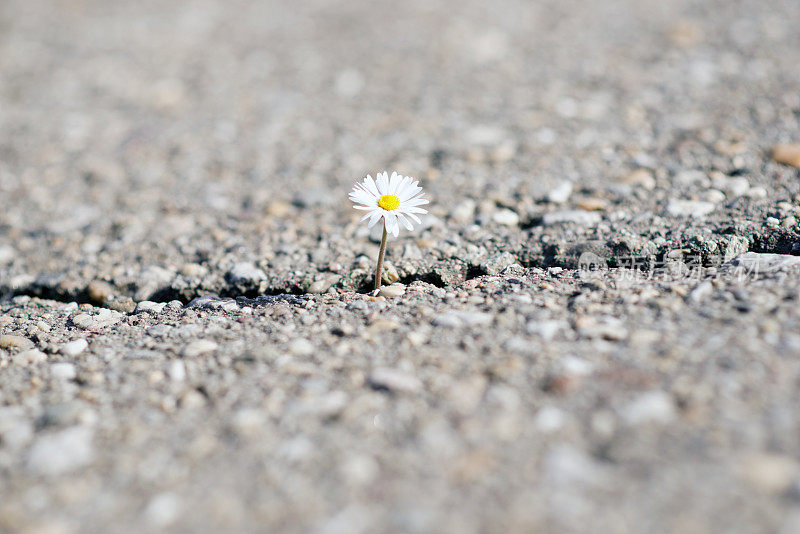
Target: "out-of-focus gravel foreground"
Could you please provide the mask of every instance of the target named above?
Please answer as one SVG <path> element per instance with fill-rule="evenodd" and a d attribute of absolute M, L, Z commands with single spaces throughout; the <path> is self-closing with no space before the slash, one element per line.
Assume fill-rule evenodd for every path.
<path fill-rule="evenodd" d="M 800 4 L 796 0 L 292 1 L 204 1 L 3 0 L 0 4 L 0 533 L 39 534 L 172 532 L 465 533 L 798 533 L 800 521 Z M 354 182 L 384 169 L 418 177 L 433 202 L 423 224 L 389 243 L 386 287 L 377 298 L 367 295 L 380 237 L 360 223 L 346 196 Z"/>

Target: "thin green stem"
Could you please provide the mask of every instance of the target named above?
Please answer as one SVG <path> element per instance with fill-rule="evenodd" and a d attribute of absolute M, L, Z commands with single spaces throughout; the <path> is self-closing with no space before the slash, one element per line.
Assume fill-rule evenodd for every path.
<path fill-rule="evenodd" d="M 384 221 L 383 231 L 379 254 L 378 259 L 376 272 L 374 285 L 374 289 L 377 290 L 380 288 L 381 284 L 382 271 L 387 240 L 387 233 L 386 226 Z"/>

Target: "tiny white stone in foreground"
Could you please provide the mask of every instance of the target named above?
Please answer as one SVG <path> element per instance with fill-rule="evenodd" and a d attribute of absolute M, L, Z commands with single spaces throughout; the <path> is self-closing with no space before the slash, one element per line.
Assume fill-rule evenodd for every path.
<path fill-rule="evenodd" d="M 88 342 L 84 339 L 78 339 L 73 341 L 66 343 L 61 347 L 61 353 L 69 357 L 75 357 L 79 355 L 85 351 L 88 347 Z"/>

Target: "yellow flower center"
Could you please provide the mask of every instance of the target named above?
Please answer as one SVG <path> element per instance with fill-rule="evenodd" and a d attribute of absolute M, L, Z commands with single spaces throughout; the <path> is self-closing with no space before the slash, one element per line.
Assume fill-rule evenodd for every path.
<path fill-rule="evenodd" d="M 394 195 L 387 194 L 380 197 L 378 201 L 378 206 L 385 210 L 394 210 L 398 208 L 400 203 L 399 198 Z"/>

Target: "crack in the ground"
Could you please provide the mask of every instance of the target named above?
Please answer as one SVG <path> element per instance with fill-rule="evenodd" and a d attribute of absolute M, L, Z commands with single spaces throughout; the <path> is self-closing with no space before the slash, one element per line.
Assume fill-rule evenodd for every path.
<path fill-rule="evenodd" d="M 685 242 L 675 243 L 670 242 L 658 243 L 639 236 L 623 236 L 605 241 L 593 240 L 570 243 L 522 242 L 497 246 L 492 254 L 468 260 L 454 257 L 435 261 L 397 262 L 397 271 L 391 280 L 407 284 L 420 280 L 438 287 L 452 287 L 483 275 L 520 275 L 520 268 L 541 268 L 560 267 L 566 269 L 630 268 L 647 271 L 673 267 L 682 263 L 690 267 L 718 267 L 744 252 L 755 252 L 800 255 L 800 234 L 790 229 L 777 229 L 743 236 L 731 231 L 730 235 L 718 234 L 708 238 L 694 237 Z M 269 280 L 236 282 L 220 277 L 221 282 L 207 285 L 191 284 L 179 276 L 169 283 L 155 289 L 142 300 L 161 302 L 179 301 L 184 304 L 204 295 L 213 294 L 226 298 L 255 298 L 263 296 L 293 295 L 297 296 L 311 294 L 309 276 L 300 277 L 278 277 Z M 68 281 L 63 276 L 46 274 L 21 287 L 0 286 L 0 301 L 22 295 L 64 302 L 88 303 L 119 309 L 107 297 L 99 298 L 89 282 Z M 371 270 L 354 268 L 342 275 L 329 286 L 343 293 L 369 293 L 373 288 L 373 274 Z M 118 287 L 106 284 L 112 290 L 111 299 L 126 300 L 123 304 L 128 307 L 134 304 L 133 298 L 138 288 L 134 286 Z"/>

